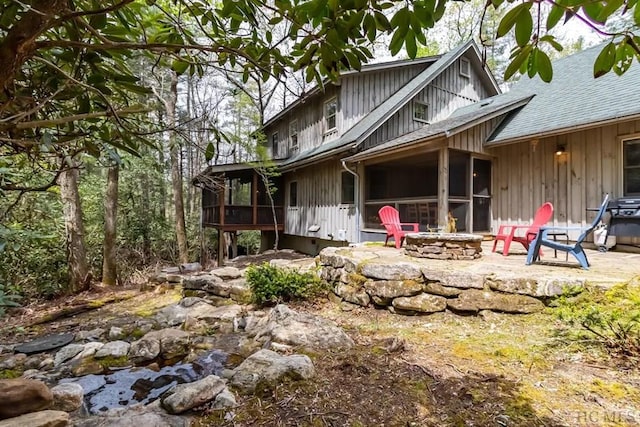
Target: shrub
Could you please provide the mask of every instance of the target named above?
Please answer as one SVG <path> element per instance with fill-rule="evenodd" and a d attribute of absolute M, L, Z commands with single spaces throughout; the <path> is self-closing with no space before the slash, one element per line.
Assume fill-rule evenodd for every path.
<path fill-rule="evenodd" d="M 246 277 L 253 293 L 255 302 L 259 304 L 272 304 L 299 299 L 308 299 L 323 294 L 326 290 L 326 284 L 318 277 L 312 273 L 301 273 L 297 271 L 275 267 L 267 263 L 257 266 L 249 266 L 246 272 Z"/>
<path fill-rule="evenodd" d="M 561 320 L 573 327 L 577 327 L 582 338 L 586 336 L 594 339 L 613 353 L 624 356 L 640 357 L 640 276 L 630 282 L 614 286 L 608 290 L 594 290 L 583 293 L 575 297 L 567 297 L 559 299 L 557 303 L 556 313 Z"/>
<path fill-rule="evenodd" d="M 11 292 L 7 292 L 4 285 L 0 284 L 0 317 L 4 317 L 6 307 L 18 307 L 20 303 L 16 302 L 20 299 L 20 296 L 15 294 Z"/>

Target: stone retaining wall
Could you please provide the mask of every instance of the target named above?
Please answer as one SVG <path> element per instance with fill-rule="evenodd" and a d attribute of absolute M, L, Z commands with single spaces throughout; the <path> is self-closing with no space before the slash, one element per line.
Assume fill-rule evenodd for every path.
<path fill-rule="evenodd" d="M 584 286 L 584 280 L 548 280 L 531 277 L 517 277 L 504 274 L 482 274 L 456 269 L 453 262 L 450 269 L 437 269 L 416 263 L 391 261 L 386 264 L 384 260 L 344 248 L 326 248 L 319 254 L 320 276 L 332 285 L 335 295 L 345 303 L 366 307 L 386 308 L 400 314 L 428 314 L 449 309 L 456 312 L 467 313 L 477 313 L 482 310 L 488 310 L 510 313 L 533 313 L 543 309 L 545 300 L 558 296 L 569 290 L 580 292 Z"/>

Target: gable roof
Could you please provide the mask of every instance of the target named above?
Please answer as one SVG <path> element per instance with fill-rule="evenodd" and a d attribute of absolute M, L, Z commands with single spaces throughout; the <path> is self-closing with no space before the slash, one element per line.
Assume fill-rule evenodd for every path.
<path fill-rule="evenodd" d="M 319 146 L 311 150 L 302 152 L 283 161 L 280 168 L 285 171 L 327 158 L 350 149 L 356 148 L 360 144 L 390 117 L 401 108 L 467 51 L 472 50 L 479 62 L 481 58 L 476 43 L 470 40 L 438 58 L 436 62 L 420 73 L 374 109 L 336 140 Z M 492 76 L 488 73 L 497 94 L 500 89 Z"/>
<path fill-rule="evenodd" d="M 344 159 L 350 162 L 362 160 L 383 155 L 390 151 L 396 151 L 405 148 L 410 148 L 418 144 L 434 140 L 443 137 L 449 137 L 485 121 L 501 116 L 524 106 L 532 99 L 532 94 L 518 97 L 509 96 L 505 94 L 493 97 L 459 109 L 446 119 L 427 125 L 415 131 L 408 133 L 377 146 Z"/>
<path fill-rule="evenodd" d="M 400 60 L 376 63 L 362 65 L 361 70 L 349 70 L 341 72 L 340 77 L 358 73 L 363 73 L 387 70 L 388 69 L 423 64 L 431 65 L 439 59 L 442 55 L 435 55 L 427 57 L 418 58 L 411 60 Z M 314 86 L 310 91 L 303 94 L 290 104 L 278 112 L 272 117 L 267 120 L 262 127 L 265 128 L 276 122 L 301 104 L 305 103 L 309 98 L 323 92 L 323 88 L 319 86 Z M 328 79 L 323 83 L 326 85 L 332 84 Z"/>
<path fill-rule="evenodd" d="M 536 95 L 524 108 L 506 118 L 487 140 L 486 147 L 527 139 L 562 133 L 578 129 L 598 126 L 610 121 L 640 116 L 640 70 L 636 63 L 621 77 L 612 72 L 596 79 L 593 75 L 593 63 L 604 45 L 599 45 L 553 62 L 554 73 L 552 81 L 548 83 L 542 82 L 537 76 L 531 79 L 524 75 L 506 95 L 515 96 Z"/>

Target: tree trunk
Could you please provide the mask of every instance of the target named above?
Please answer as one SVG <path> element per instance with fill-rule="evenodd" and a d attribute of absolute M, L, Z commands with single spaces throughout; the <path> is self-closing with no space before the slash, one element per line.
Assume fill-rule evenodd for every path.
<path fill-rule="evenodd" d="M 104 240 L 103 251 L 102 283 L 109 286 L 116 286 L 117 278 L 117 268 L 116 245 L 117 231 L 116 227 L 117 221 L 118 189 L 119 166 L 116 164 L 109 167 L 107 177 L 107 187 L 104 205 L 105 211 Z"/>
<path fill-rule="evenodd" d="M 78 189 L 78 183 L 79 173 L 76 165 L 72 163 L 68 169 L 60 174 L 59 181 L 65 226 L 66 238 L 66 246 L 69 274 L 68 293 L 76 293 L 88 289 L 90 278 L 89 270 L 84 239 L 84 227 L 80 199 Z"/>
<path fill-rule="evenodd" d="M 168 98 L 166 102 L 167 116 L 167 122 L 170 129 L 170 137 L 169 141 L 170 145 L 170 156 L 173 194 L 174 198 L 175 222 L 175 228 L 178 247 L 179 259 L 180 263 L 188 263 L 188 254 L 186 233 L 182 179 L 180 160 L 179 145 L 176 136 L 175 128 L 176 124 L 176 114 L 177 92 L 178 77 L 176 73 L 172 71 L 170 89 Z"/>

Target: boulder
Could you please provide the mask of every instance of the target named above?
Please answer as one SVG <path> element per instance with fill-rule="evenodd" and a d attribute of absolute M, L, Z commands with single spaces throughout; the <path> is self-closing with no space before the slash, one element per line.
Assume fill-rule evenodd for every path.
<path fill-rule="evenodd" d="M 67 361 L 71 359 L 84 350 L 84 344 L 69 344 L 59 349 L 56 353 L 54 357 L 54 366 L 58 366 Z"/>
<path fill-rule="evenodd" d="M 439 282 L 427 282 L 424 287 L 424 292 L 431 294 L 438 295 L 446 297 L 454 297 L 458 295 L 462 292 L 462 289 L 454 287 L 444 286 Z"/>
<path fill-rule="evenodd" d="M 423 289 L 423 284 L 413 280 L 369 280 L 363 285 L 369 295 L 378 297 L 382 299 L 390 299 L 407 296 L 406 297 L 418 295 Z"/>
<path fill-rule="evenodd" d="M 83 341 L 87 340 L 91 341 L 100 340 L 106 332 L 104 328 L 97 328 L 87 331 L 79 331 L 75 336 L 75 341 Z"/>
<path fill-rule="evenodd" d="M 489 291 L 485 291 L 470 289 L 462 292 L 458 298 L 447 300 L 447 304 L 452 310 L 476 313 L 481 310 L 489 310 L 510 313 L 532 313 L 541 311 L 544 307 L 543 303 L 535 298 L 523 295 L 505 294 Z"/>
<path fill-rule="evenodd" d="M 335 294 L 341 297 L 343 300 L 353 304 L 359 305 L 364 307 L 368 306 L 370 302 L 370 298 L 363 288 L 345 284 L 340 282 L 334 289 Z"/>
<path fill-rule="evenodd" d="M 125 411 L 124 413 L 116 416 L 108 416 L 92 417 L 74 422 L 74 427 L 186 427 L 191 424 L 188 418 L 184 417 L 169 415 L 165 413 L 151 412 L 135 413 L 131 414 Z"/>
<path fill-rule="evenodd" d="M 484 289 L 484 275 L 458 270 L 450 270 L 430 268 L 423 267 L 421 270 L 426 282 L 439 282 L 442 286 L 466 289 L 472 288 L 479 289 Z"/>
<path fill-rule="evenodd" d="M 77 360 L 85 358 L 92 357 L 98 350 L 104 346 L 104 343 L 99 342 L 95 341 L 96 342 L 90 342 L 85 344 L 82 351 L 75 356 L 74 356 L 73 360 Z"/>
<path fill-rule="evenodd" d="M 77 377 L 82 376 L 93 374 L 100 374 L 105 371 L 105 367 L 100 363 L 93 359 L 93 357 L 83 358 L 84 359 L 73 360 L 70 365 L 70 369 L 72 374 Z"/>
<path fill-rule="evenodd" d="M 63 411 L 47 410 L 29 413 L 16 417 L 0 421 L 0 427 L 64 427 L 69 425 L 69 414 Z"/>
<path fill-rule="evenodd" d="M 82 386 L 76 383 L 63 383 L 51 388 L 51 392 L 53 395 L 53 402 L 52 409 L 67 412 L 72 412 L 78 409 L 82 406 L 84 394 Z"/>
<path fill-rule="evenodd" d="M 282 304 L 273 308 L 268 315 L 255 322 L 251 319 L 247 319 L 246 331 L 257 340 L 275 342 L 287 345 L 319 350 L 326 349 L 341 349 L 353 347 L 353 340 L 340 328 L 330 321 L 317 316 L 304 313 L 299 313 Z"/>
<path fill-rule="evenodd" d="M 214 275 L 218 277 L 223 280 L 231 280 L 240 278 L 242 275 L 242 271 L 235 267 L 227 266 L 225 267 L 217 268 L 210 271 L 210 274 Z"/>
<path fill-rule="evenodd" d="M 125 337 L 125 334 L 123 328 L 112 326 L 109 330 L 108 334 L 108 338 L 111 340 L 119 340 Z"/>
<path fill-rule="evenodd" d="M 123 341 L 112 341 L 105 344 L 98 350 L 96 352 L 94 356 L 97 359 L 109 357 L 116 358 L 126 357 L 128 353 L 130 348 L 130 343 Z"/>
<path fill-rule="evenodd" d="M 214 286 L 224 281 L 216 275 L 208 274 L 202 274 L 204 275 L 192 276 L 186 277 L 183 281 L 183 288 L 186 289 L 204 290 L 208 291 Z"/>
<path fill-rule="evenodd" d="M 225 381 L 214 375 L 210 375 L 202 379 L 191 383 L 177 385 L 170 393 L 170 394 L 162 399 L 162 405 L 170 414 L 179 414 L 213 400 L 216 396 L 226 388 Z"/>
<path fill-rule="evenodd" d="M 370 262 L 361 265 L 361 274 L 368 278 L 379 280 L 415 280 L 422 281 L 422 273 L 418 267 L 413 264 L 407 263 L 381 264 Z"/>
<path fill-rule="evenodd" d="M 218 393 L 213 402 L 212 409 L 221 409 L 232 408 L 236 406 L 237 404 L 234 394 L 226 387 L 219 393 Z"/>
<path fill-rule="evenodd" d="M 4 358 L 0 363 L 0 370 L 12 370 L 21 367 L 27 359 L 27 355 L 23 353 L 19 353 L 11 355 Z"/>
<path fill-rule="evenodd" d="M 314 375 L 314 367 L 309 357 L 305 355 L 297 355 L 283 356 L 271 350 L 263 349 L 246 358 L 235 370 L 230 380 L 230 384 L 237 388 L 244 393 L 251 393 L 258 389 L 263 389 L 273 387 L 283 379 L 288 378 L 295 380 L 308 379 Z"/>
<path fill-rule="evenodd" d="M 486 282 L 491 289 L 496 291 L 526 295 L 534 297 L 555 297 L 560 296 L 568 292 L 573 293 L 581 292 L 584 288 L 585 284 L 585 279 L 550 279 L 530 277 L 514 277 L 504 276 L 498 277 L 494 276 L 486 277 Z"/>
<path fill-rule="evenodd" d="M 395 309 L 408 312 L 427 313 L 432 313 L 442 311 L 446 309 L 447 303 L 444 297 L 423 293 L 416 296 L 410 297 L 400 297 L 393 300 L 392 304 Z"/>
<path fill-rule="evenodd" d="M 53 403 L 53 395 L 45 383 L 36 380 L 20 378 L 0 380 L 0 419 L 15 417 L 28 413 L 47 409 Z M 25 426 L 30 424 L 21 424 Z"/>
<path fill-rule="evenodd" d="M 185 355 L 189 353 L 190 333 L 181 330 L 169 328 L 149 332 L 139 340 L 132 343 L 129 352 L 129 357 L 136 363 L 152 360 L 159 356 L 166 360 Z"/>

